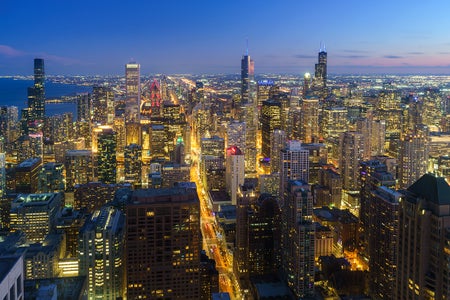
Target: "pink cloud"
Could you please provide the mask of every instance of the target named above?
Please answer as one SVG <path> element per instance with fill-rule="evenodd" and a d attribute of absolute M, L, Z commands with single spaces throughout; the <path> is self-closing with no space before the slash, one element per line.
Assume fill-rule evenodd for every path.
<path fill-rule="evenodd" d="M 15 49 L 7 45 L 0 45 L 0 55 L 8 56 L 11 57 L 15 57 L 22 56 L 26 55 L 26 53 L 22 51 Z"/>

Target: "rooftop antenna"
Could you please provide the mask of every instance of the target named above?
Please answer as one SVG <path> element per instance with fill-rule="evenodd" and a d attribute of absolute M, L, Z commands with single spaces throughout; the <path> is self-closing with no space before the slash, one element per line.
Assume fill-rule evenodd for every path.
<path fill-rule="evenodd" d="M 246 39 L 246 56 L 248 56 L 248 36 Z"/>

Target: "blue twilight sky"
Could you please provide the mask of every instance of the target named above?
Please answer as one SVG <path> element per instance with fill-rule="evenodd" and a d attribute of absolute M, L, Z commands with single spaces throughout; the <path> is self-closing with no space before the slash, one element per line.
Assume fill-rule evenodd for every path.
<path fill-rule="evenodd" d="M 307 0 L 240 0 L 158 0 L 0 0 L 0 75 L 31 74 L 33 57 L 44 57 L 48 74 L 124 74 L 124 64 L 133 59 L 141 64 L 141 74 L 166 73 L 240 73 L 240 57 L 245 53 L 247 37 L 249 41 L 249 53 L 255 61 L 255 73 L 296 73 L 313 72 L 321 41 L 325 44 L 328 53 L 329 73 L 429 73 L 450 74 L 450 0 L 368 0 L 325 0 L 319 1 Z"/>

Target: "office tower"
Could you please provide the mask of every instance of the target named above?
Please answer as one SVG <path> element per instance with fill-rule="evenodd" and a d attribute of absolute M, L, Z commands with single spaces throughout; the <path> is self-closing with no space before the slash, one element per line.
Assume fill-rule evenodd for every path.
<path fill-rule="evenodd" d="M 258 123 L 257 112 L 255 105 L 251 103 L 249 103 L 242 106 L 243 114 L 243 118 L 240 119 L 245 123 L 245 145 L 244 149 L 240 149 L 243 151 L 246 158 L 245 161 L 245 170 L 246 174 L 250 174 L 255 173 L 256 169 L 257 146 L 256 144 Z M 232 145 L 230 142 L 228 145 Z"/>
<path fill-rule="evenodd" d="M 125 216 L 118 210 L 111 207 L 105 207 L 100 210 L 95 211 L 80 230 L 78 247 L 79 267 L 79 274 L 88 278 L 88 299 L 109 299 L 114 300 L 124 296 L 124 265 L 123 256 L 125 229 Z"/>
<path fill-rule="evenodd" d="M 345 107 L 330 107 L 323 110 L 322 118 L 321 123 L 321 133 L 325 140 L 329 140 L 330 138 L 337 137 L 342 133 L 347 131 L 349 126 L 348 115 L 348 109 Z"/>
<path fill-rule="evenodd" d="M 155 79 L 152 83 L 150 87 L 150 99 L 151 105 L 150 116 L 153 117 L 159 117 L 161 114 L 162 99 L 161 98 L 160 86 L 157 80 Z"/>
<path fill-rule="evenodd" d="M 285 149 L 281 150 L 280 158 L 281 162 L 280 169 L 280 196 L 283 195 L 286 186 L 290 180 L 301 180 L 307 183 L 309 179 L 309 151 L 302 148 L 300 141 L 291 140 L 287 142 Z"/>
<path fill-rule="evenodd" d="M 114 117 L 114 93 L 112 88 L 103 86 L 94 86 L 92 94 L 92 109 L 93 113 L 92 118 L 93 123 L 103 125 L 112 124 Z"/>
<path fill-rule="evenodd" d="M 397 239 L 399 235 L 399 202 L 403 195 L 385 186 L 379 186 L 371 192 L 368 199 L 369 213 L 369 218 L 366 225 L 368 229 L 366 232 L 368 239 L 369 267 L 369 285 L 370 293 L 374 299 L 392 299 L 395 292 L 395 281 L 397 274 Z"/>
<path fill-rule="evenodd" d="M 6 163 L 5 142 L 4 138 L 0 135 L 0 201 L 2 201 L 4 196 L 6 195 Z M 0 219 L 0 223 L 1 225 L 1 221 Z"/>
<path fill-rule="evenodd" d="M 167 150 L 171 158 L 174 156 L 177 145 L 178 144 L 183 141 L 184 133 L 186 126 L 185 116 L 180 105 L 181 104 L 175 104 L 166 100 L 162 105 L 161 109 L 162 119 L 162 124 L 164 125 L 167 137 Z"/>
<path fill-rule="evenodd" d="M 260 107 L 262 106 L 262 102 L 268 100 L 269 98 L 269 92 L 271 89 L 275 84 L 273 80 L 259 80 L 257 83 L 257 106 Z"/>
<path fill-rule="evenodd" d="M 303 97 L 306 97 L 308 94 L 311 88 L 312 82 L 311 78 L 311 74 L 307 72 L 307 73 L 304 74 L 303 91 Z"/>
<path fill-rule="evenodd" d="M 422 133 L 417 133 L 403 136 L 400 141 L 399 160 L 399 184 L 400 188 L 405 188 L 409 186 L 427 172 L 427 168 L 429 155 L 429 144 L 427 136 Z"/>
<path fill-rule="evenodd" d="M 128 138 L 126 130 L 125 121 L 123 117 L 117 117 L 115 118 L 114 119 L 113 126 L 112 126 L 117 135 L 117 153 L 118 157 L 123 157 L 125 149 L 126 143 L 127 138 Z"/>
<path fill-rule="evenodd" d="M 283 203 L 282 210 L 282 271 L 286 282 L 297 298 L 302 298 L 314 295 L 314 253 L 315 227 L 312 221 L 312 210 L 313 204 L 312 196 L 309 185 L 305 182 L 300 180 L 289 180 L 284 188 L 282 199 Z"/>
<path fill-rule="evenodd" d="M 81 210 L 85 210 L 89 213 L 92 213 L 96 210 L 100 210 L 102 206 L 114 200 L 115 195 L 116 191 L 122 188 L 131 188 L 130 184 L 126 183 L 112 184 L 107 184 L 100 182 L 90 182 L 83 184 L 75 185 L 74 190 L 74 201 L 73 205 L 74 209 Z"/>
<path fill-rule="evenodd" d="M 90 121 L 91 119 L 91 109 L 93 105 L 92 104 L 92 95 L 88 93 L 82 93 L 77 95 L 76 103 L 77 105 L 77 121 Z"/>
<path fill-rule="evenodd" d="M 15 189 L 16 193 L 36 193 L 38 190 L 38 180 L 39 174 L 42 164 L 42 158 L 30 158 L 18 164 L 15 168 Z"/>
<path fill-rule="evenodd" d="M 124 159 L 125 177 L 125 181 L 130 183 L 136 186 L 141 186 L 142 177 L 142 147 L 136 144 L 131 144 L 125 147 Z"/>
<path fill-rule="evenodd" d="M 364 161 L 360 163 L 360 180 L 361 184 L 360 195 L 360 214 L 361 228 L 363 231 L 363 238 L 362 242 L 364 250 L 363 255 L 369 255 L 368 248 L 368 240 L 370 229 L 371 200 L 372 194 L 378 187 L 383 186 L 390 188 L 395 188 L 395 179 L 393 175 L 389 173 L 385 164 L 378 160 L 374 159 L 375 160 Z"/>
<path fill-rule="evenodd" d="M 343 182 L 343 189 L 349 191 L 356 191 L 360 189 L 359 172 L 359 162 L 365 159 L 363 153 L 364 155 L 364 136 L 358 132 L 348 131 L 340 134 L 340 142 L 339 147 L 340 151 L 339 162 L 339 167 Z"/>
<path fill-rule="evenodd" d="M 57 142 L 65 142 L 69 140 L 73 139 L 74 134 L 73 121 L 73 117 L 72 113 L 64 113 L 59 115 L 47 116 L 45 124 L 43 128 L 43 137 L 45 141 L 49 141 L 54 143 Z"/>
<path fill-rule="evenodd" d="M 25 277 L 27 280 L 32 279 L 40 279 L 58 277 L 60 274 L 58 266 L 59 262 L 62 257 L 62 250 L 64 237 L 64 233 L 51 233 L 44 236 L 44 239 L 34 243 L 30 243 L 28 247 L 26 247 L 25 262 Z"/>
<path fill-rule="evenodd" d="M 219 273 L 216 268 L 216 263 L 214 259 L 209 259 L 205 251 L 201 251 L 200 274 L 200 300 L 210 300 L 213 293 L 219 293 Z"/>
<path fill-rule="evenodd" d="M 125 126 L 125 134 L 126 132 L 125 141 L 125 145 L 134 144 L 142 145 L 142 127 L 140 123 L 126 123 Z"/>
<path fill-rule="evenodd" d="M 245 136 L 246 138 L 246 123 L 244 122 L 240 122 L 236 120 L 231 120 L 228 124 L 226 129 L 227 135 L 227 147 L 236 146 L 240 149 L 245 153 L 246 145 Z"/>
<path fill-rule="evenodd" d="M 271 158 L 270 144 L 273 131 L 277 129 L 281 129 L 281 103 L 274 100 L 270 99 L 263 102 L 261 110 L 261 119 L 262 149 L 262 153 L 263 157 L 267 158 Z"/>
<path fill-rule="evenodd" d="M 225 176 L 226 172 L 224 159 L 225 158 L 211 155 L 201 155 L 200 166 L 200 174 L 202 182 L 204 186 L 206 191 L 213 190 L 226 190 L 225 180 Z"/>
<path fill-rule="evenodd" d="M 46 235 L 54 231 L 56 227 L 56 219 L 57 213 L 63 203 L 63 193 L 48 193 L 46 194 L 21 194 L 11 203 L 10 220 L 10 227 L 12 232 L 19 230 L 23 231 L 29 241 L 40 242 L 44 240 Z"/>
<path fill-rule="evenodd" d="M 180 138 L 177 142 L 177 143 L 173 152 L 171 156 L 171 160 L 178 164 L 184 164 L 185 162 L 185 157 L 186 153 L 184 144 L 182 138 Z"/>
<path fill-rule="evenodd" d="M 79 233 L 81 228 L 86 220 L 86 212 L 79 210 L 74 209 L 71 207 L 66 206 L 58 212 L 57 216 L 57 220 L 56 227 L 58 232 L 65 232 L 65 258 L 78 258 L 78 247 Z M 78 260 L 76 266 L 76 272 L 78 275 Z"/>
<path fill-rule="evenodd" d="M 162 187 L 173 187 L 176 183 L 181 182 L 186 182 L 190 180 L 190 165 L 186 164 L 179 164 L 171 162 L 167 162 L 162 165 L 161 172 L 162 183 Z"/>
<path fill-rule="evenodd" d="M 450 233 L 449 229 L 450 219 L 449 209 L 450 205 L 450 187 L 444 179 L 430 174 L 425 174 L 405 190 L 399 192 L 404 195 L 400 202 L 399 215 L 399 229 L 396 286 L 396 292 L 394 299 L 450 299 L 449 277 L 450 269 L 448 264 L 449 258 L 449 248 Z"/>
<path fill-rule="evenodd" d="M 309 143 L 318 142 L 319 138 L 319 99 L 315 97 L 309 97 L 302 100 L 301 104 L 302 118 L 302 124 L 301 122 L 302 130 L 302 134 L 301 138 L 305 143 Z"/>
<path fill-rule="evenodd" d="M 167 136 L 164 125 L 158 125 L 154 124 L 156 125 L 151 125 L 150 130 L 150 154 L 153 160 L 154 159 L 168 159 L 169 157 L 168 151 L 167 148 Z"/>
<path fill-rule="evenodd" d="M 93 181 L 94 177 L 94 165 L 92 151 L 88 150 L 69 150 L 65 152 L 64 166 L 66 173 L 66 191 L 73 191 L 75 185 L 80 184 L 84 184 Z"/>
<path fill-rule="evenodd" d="M 117 162 L 116 157 L 116 145 L 117 147 L 116 134 L 112 128 L 103 128 L 98 137 L 98 152 L 97 156 L 98 178 L 100 182 L 107 183 L 115 183 L 116 181 Z"/>
<path fill-rule="evenodd" d="M 319 171 L 323 165 L 326 165 L 328 160 L 328 152 L 327 145 L 322 143 L 316 143 L 308 144 L 302 143 L 302 148 L 309 151 L 309 183 L 314 184 L 318 182 Z"/>
<path fill-rule="evenodd" d="M 65 188 L 64 171 L 64 165 L 61 163 L 54 163 L 50 162 L 52 163 L 47 163 L 43 165 L 39 173 L 38 180 L 38 191 L 41 193 L 49 193 L 64 192 Z"/>
<path fill-rule="evenodd" d="M 30 123 L 36 121 L 43 122 L 45 117 L 45 81 L 44 60 L 39 58 L 34 58 L 34 83 L 33 87 L 28 87 L 28 122 Z"/>
<path fill-rule="evenodd" d="M 244 154 L 238 147 L 234 146 L 229 146 L 226 151 L 226 177 L 225 175 L 226 183 L 226 187 L 227 191 L 230 196 L 232 204 L 236 205 L 238 194 L 238 189 L 240 185 L 244 184 L 245 169 Z"/>
<path fill-rule="evenodd" d="M 341 207 L 342 189 L 342 178 L 340 174 L 332 167 L 323 165 L 319 170 L 318 175 L 318 185 L 316 185 L 314 189 L 315 197 L 315 201 L 314 206 L 317 207 L 328 206 L 340 208 Z"/>
<path fill-rule="evenodd" d="M 241 103 L 244 104 L 249 103 L 253 103 L 252 93 L 252 89 L 254 78 L 254 62 L 250 57 L 248 54 L 248 49 L 246 53 L 242 58 L 241 61 Z"/>
<path fill-rule="evenodd" d="M 200 147 L 201 145 L 201 155 L 211 155 L 224 158 L 225 148 L 225 143 L 224 139 L 217 136 L 214 136 L 210 138 L 203 138 L 202 137 Z"/>
<path fill-rule="evenodd" d="M 4 137 L 6 144 L 10 143 L 17 139 L 19 132 L 17 125 L 18 121 L 18 108 L 15 106 L 0 106 L 0 135 Z"/>
<path fill-rule="evenodd" d="M 322 88 L 326 88 L 327 84 L 327 53 L 324 46 L 324 48 L 321 47 L 321 48 L 318 54 L 318 62 L 315 66 L 315 74 L 314 83 L 317 87 Z"/>
<path fill-rule="evenodd" d="M 200 294 L 199 279 L 200 253 L 201 249 L 200 216 L 200 204 L 195 185 L 191 187 L 185 187 L 179 186 L 171 188 L 137 190 L 133 192 L 131 200 L 126 206 L 126 245 L 126 256 L 127 299 L 133 299 L 143 298 L 152 299 L 168 298 L 173 299 L 199 299 Z"/>
<path fill-rule="evenodd" d="M 139 122 L 140 118 L 140 105 L 141 107 L 140 99 L 141 95 L 140 78 L 140 65 L 134 62 L 131 62 L 125 65 L 126 96 L 125 109 L 125 117 L 126 123 L 130 123 Z"/>
<path fill-rule="evenodd" d="M 373 120 L 371 125 L 372 127 L 372 134 L 370 137 L 370 142 L 371 156 L 383 155 L 385 151 L 385 147 L 386 125 L 386 121 L 384 120 Z"/>
<path fill-rule="evenodd" d="M 273 132 L 271 139 L 271 152 L 270 167 L 270 171 L 271 173 L 275 173 L 280 171 L 281 160 L 280 155 L 282 150 L 285 148 L 286 144 L 286 135 L 285 131 L 277 129 Z"/>

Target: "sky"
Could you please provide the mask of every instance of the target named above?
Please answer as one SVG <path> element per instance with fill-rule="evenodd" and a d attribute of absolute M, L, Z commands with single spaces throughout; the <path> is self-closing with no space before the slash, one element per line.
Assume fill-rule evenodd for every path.
<path fill-rule="evenodd" d="M 133 60 L 141 64 L 141 74 L 212 73 L 240 73 L 240 58 L 246 51 L 248 39 L 248 51 L 255 63 L 255 73 L 277 73 L 302 74 L 313 71 L 320 45 L 324 45 L 328 54 L 328 73 L 333 74 L 450 74 L 450 0 L 374 0 L 370 1 L 336 0 L 309 1 L 305 0 L 161 0 L 157 1 L 151 0 L 0 0 L 0 75 L 32 75 L 33 57 L 45 58 L 46 74 L 55 75 L 123 75 L 125 63 Z"/>

